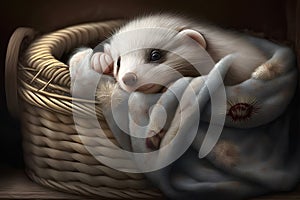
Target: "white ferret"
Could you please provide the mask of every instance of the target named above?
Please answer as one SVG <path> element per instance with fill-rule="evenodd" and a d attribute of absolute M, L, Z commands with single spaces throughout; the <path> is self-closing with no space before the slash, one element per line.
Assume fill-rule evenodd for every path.
<path fill-rule="evenodd" d="M 146 93 L 153 93 L 161 91 L 164 87 L 179 78 L 178 72 L 183 76 L 190 76 L 194 77 L 203 74 L 207 74 L 211 68 L 204 68 L 210 60 L 217 62 L 226 55 L 235 53 L 237 55 L 225 78 L 225 85 L 234 85 L 252 77 L 256 79 L 267 80 L 274 78 L 284 72 L 286 63 L 294 59 L 292 51 L 289 48 L 280 46 L 266 40 L 260 39 L 206 24 L 198 23 L 193 20 L 180 16 L 165 14 L 158 14 L 141 17 L 128 22 L 119 29 L 100 50 L 82 49 L 71 57 L 69 62 L 71 73 L 71 77 L 79 76 L 83 73 L 78 73 L 78 62 L 88 57 L 86 65 L 91 68 L 100 73 L 111 74 L 115 77 L 121 88 L 129 92 L 137 90 Z M 201 72 L 201 65 L 204 66 Z M 200 66 L 200 70 L 195 65 Z"/>

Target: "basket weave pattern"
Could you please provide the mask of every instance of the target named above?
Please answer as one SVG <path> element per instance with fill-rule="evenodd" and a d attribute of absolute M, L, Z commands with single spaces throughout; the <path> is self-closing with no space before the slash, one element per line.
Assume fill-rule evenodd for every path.
<path fill-rule="evenodd" d="M 18 62 L 18 94 L 22 107 L 20 115 L 22 123 L 24 158 L 29 176 L 34 181 L 47 186 L 64 191 L 85 195 L 94 195 L 106 198 L 155 198 L 161 196 L 161 193 L 150 185 L 142 174 L 134 174 L 121 172 L 108 167 L 100 163 L 87 151 L 82 142 L 82 138 L 86 140 L 84 144 L 97 149 L 101 156 L 110 159 L 116 159 L 114 152 L 115 147 L 105 142 L 104 137 L 108 137 L 116 145 L 115 140 L 103 118 L 100 107 L 96 107 L 96 112 L 106 135 L 98 134 L 98 138 L 93 136 L 96 134 L 89 134 L 97 131 L 96 126 L 90 123 L 88 116 L 96 102 L 82 99 L 73 99 L 70 94 L 70 79 L 68 65 L 58 60 L 64 55 L 68 53 L 73 49 L 80 46 L 94 44 L 104 39 L 112 30 L 120 25 L 120 21 L 105 21 L 107 22 L 85 24 L 63 29 L 46 35 L 41 36 L 32 42 Z M 79 126 L 90 130 L 84 135 L 79 136 L 75 128 L 72 112 L 73 112 L 72 101 L 80 102 L 75 110 L 80 117 L 82 113 L 82 119 Z"/>

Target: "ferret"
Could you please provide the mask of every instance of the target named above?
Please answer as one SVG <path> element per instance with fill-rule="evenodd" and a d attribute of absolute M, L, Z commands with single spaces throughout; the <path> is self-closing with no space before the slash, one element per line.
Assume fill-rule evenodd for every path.
<path fill-rule="evenodd" d="M 225 85 L 234 85 L 242 82 L 250 78 L 265 80 L 272 79 L 284 72 L 285 62 L 288 62 L 292 53 L 289 48 L 280 46 L 266 40 L 252 37 L 247 35 L 200 22 L 181 16 L 169 14 L 155 14 L 136 18 L 126 23 L 115 32 L 106 44 L 100 45 L 93 50 L 90 48 L 82 49 L 71 57 L 69 64 L 71 71 L 71 78 L 80 75 L 76 69 L 78 62 L 84 58 L 88 57 L 86 65 L 97 72 L 105 74 L 111 74 L 115 79 L 122 89 L 128 92 L 137 91 L 148 93 L 156 93 L 160 91 L 167 85 L 173 82 L 181 76 L 189 76 L 194 77 L 209 73 L 211 67 L 204 66 L 211 61 L 215 63 L 228 54 L 235 54 L 237 55 L 224 80 Z M 200 69 L 195 67 L 195 63 Z M 202 73 L 200 72 L 203 65 Z"/>
<path fill-rule="evenodd" d="M 169 14 L 155 14 L 136 18 L 126 23 L 117 30 L 108 40 L 105 44 L 99 44 L 95 49 L 87 48 L 81 49 L 71 57 L 69 61 L 71 80 L 71 88 L 75 79 L 79 81 L 79 89 L 81 85 L 88 85 L 92 81 L 90 73 L 84 73 L 88 70 L 94 70 L 99 73 L 113 76 L 120 87 L 127 92 L 139 91 L 145 93 L 154 93 L 163 92 L 167 86 L 171 84 L 183 76 L 187 76 L 194 77 L 208 74 L 216 62 L 230 54 L 235 54 L 234 59 L 225 77 L 224 82 L 225 85 L 233 85 L 238 84 L 248 79 L 252 78 L 266 81 L 275 78 L 290 69 L 291 63 L 295 61 L 295 57 L 291 49 L 284 47 L 263 39 L 257 38 L 244 34 L 203 23 L 181 16 Z M 161 139 L 164 135 L 156 134 L 158 135 L 146 139 L 146 146 L 151 149 L 159 147 Z M 83 88 L 78 95 L 83 96 L 86 91 Z"/>

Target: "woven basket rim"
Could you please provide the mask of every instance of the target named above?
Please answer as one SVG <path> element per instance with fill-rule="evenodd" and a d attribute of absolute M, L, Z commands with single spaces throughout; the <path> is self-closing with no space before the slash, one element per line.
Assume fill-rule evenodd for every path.
<path fill-rule="evenodd" d="M 78 109 L 78 114 L 92 115 L 91 111 L 91 107 L 100 103 L 98 101 L 72 97 L 70 93 L 70 81 L 69 66 L 61 61 L 60 60 L 63 54 L 69 53 L 77 47 L 88 45 L 92 43 L 99 43 L 107 37 L 117 28 L 122 24 L 123 20 L 109 20 L 107 21 L 88 23 L 73 26 L 65 28 L 37 37 L 29 46 L 23 56 L 19 61 L 18 66 L 19 66 L 18 71 L 22 71 L 18 77 L 19 84 L 22 87 L 18 89 L 18 93 L 21 98 L 26 100 L 28 103 L 56 111 L 62 113 L 74 111 L 74 102 L 79 102 L 82 106 L 75 109 Z M 103 118 L 100 107 L 96 109 L 97 115 L 101 118 Z"/>

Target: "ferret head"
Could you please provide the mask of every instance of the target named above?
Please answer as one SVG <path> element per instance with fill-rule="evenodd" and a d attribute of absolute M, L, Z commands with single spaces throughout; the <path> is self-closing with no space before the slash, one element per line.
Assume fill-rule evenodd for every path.
<path fill-rule="evenodd" d="M 196 76 L 200 74 L 192 65 L 192 63 L 198 63 L 207 56 L 200 57 L 205 54 L 206 43 L 204 38 L 201 33 L 192 29 L 183 29 L 177 30 L 158 27 L 147 27 L 143 28 L 139 27 L 129 28 L 127 27 L 120 31 L 112 37 L 110 43 L 107 47 L 110 49 L 111 55 L 114 61 L 114 75 L 121 87 L 128 92 L 139 91 L 146 93 L 153 93 L 158 92 L 164 87 L 183 76 Z M 198 52 L 200 48 L 203 52 Z"/>

